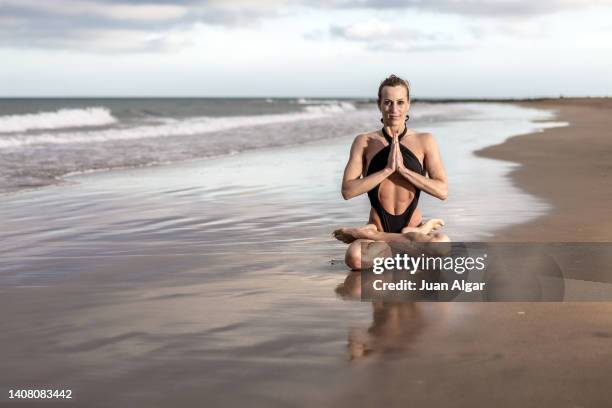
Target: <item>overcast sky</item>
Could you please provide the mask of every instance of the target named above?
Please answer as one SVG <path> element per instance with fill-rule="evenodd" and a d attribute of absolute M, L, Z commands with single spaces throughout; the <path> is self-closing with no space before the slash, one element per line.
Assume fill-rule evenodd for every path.
<path fill-rule="evenodd" d="M 319 0 L 189 0 L 177 1 L 155 0 L 138 1 L 116 0 L 0 0 L 0 96 L 321 96 L 374 97 L 380 80 L 392 72 L 409 79 L 415 97 L 521 97 L 571 95 L 612 95 L 612 0 Z"/>

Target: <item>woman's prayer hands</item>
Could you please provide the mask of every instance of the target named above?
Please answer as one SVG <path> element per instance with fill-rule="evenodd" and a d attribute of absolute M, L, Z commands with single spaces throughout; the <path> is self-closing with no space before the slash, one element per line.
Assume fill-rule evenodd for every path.
<path fill-rule="evenodd" d="M 395 148 L 396 161 L 397 165 L 396 168 L 396 172 L 400 173 L 406 169 L 404 165 L 403 155 L 402 155 L 399 141 L 397 135 L 395 135 L 395 141 L 396 139 Z"/>
<path fill-rule="evenodd" d="M 402 171 L 406 168 L 405 167 L 403 161 L 403 157 L 401 152 L 399 139 L 398 134 L 389 127 L 386 128 L 387 134 L 392 135 L 392 141 L 390 150 L 388 158 L 387 167 L 391 172 L 391 174 Z"/>
<path fill-rule="evenodd" d="M 389 153 L 387 165 L 387 169 L 391 170 L 391 174 L 395 173 L 398 169 L 398 157 L 397 152 L 399 149 L 398 145 L 399 145 L 397 134 L 390 129 L 392 128 L 387 128 L 386 130 L 388 134 L 392 134 L 392 140 L 391 147 Z"/>

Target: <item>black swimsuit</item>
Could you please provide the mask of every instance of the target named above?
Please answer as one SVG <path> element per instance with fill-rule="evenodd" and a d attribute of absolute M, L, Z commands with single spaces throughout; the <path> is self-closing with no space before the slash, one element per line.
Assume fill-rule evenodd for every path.
<path fill-rule="evenodd" d="M 410 204 L 402 214 L 395 215 L 391 214 L 384 209 L 379 199 L 379 185 L 378 185 L 368 192 L 369 199 L 372 207 L 377 213 L 380 219 L 385 232 L 399 233 L 403 228 L 407 226 L 418 204 L 420 194 L 420 190 L 416 189 L 415 194 Z M 382 132 L 388 144 L 374 155 L 368 166 L 366 176 L 384 169 L 387 165 L 390 148 L 392 143 L 392 140 L 383 127 Z M 425 170 L 418 159 L 410 149 L 400 143 L 400 150 L 402 154 L 405 167 L 425 176 Z M 400 142 L 407 132 L 407 127 L 398 138 Z"/>

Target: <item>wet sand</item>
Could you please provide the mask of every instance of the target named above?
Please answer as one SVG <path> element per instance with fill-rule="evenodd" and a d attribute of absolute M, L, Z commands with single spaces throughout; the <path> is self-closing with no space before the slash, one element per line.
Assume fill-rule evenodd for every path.
<path fill-rule="evenodd" d="M 557 112 L 558 120 L 568 121 L 570 126 L 543 130 L 539 133 L 515 136 L 502 144 L 485 148 L 476 152 L 479 156 L 518 163 L 522 165 L 511 172 L 511 178 L 518 187 L 552 205 L 552 211 L 531 222 L 505 229 L 496 234 L 495 240 L 508 241 L 571 242 L 575 241 L 606 242 L 612 241 L 612 131 L 612 98 L 566 98 L 525 102 L 520 105 L 533 108 L 551 109 Z"/>
<path fill-rule="evenodd" d="M 364 214 L 363 202 L 341 202 L 336 189 L 339 172 L 334 145 L 346 141 L 332 141 L 289 151 L 281 149 L 197 163 L 77 177 L 78 184 L 59 186 L 16 196 L 1 204 L 5 219 L 2 271 L 6 283 L 0 286 L 0 334 L 0 403 L 11 407 L 7 389 L 40 388 L 73 389 L 72 406 L 102 407 L 167 406 L 299 406 L 348 407 L 383 406 L 478 407 L 606 406 L 612 397 L 608 385 L 612 376 L 612 307 L 609 303 L 541 304 L 510 303 L 390 304 L 359 302 L 359 274 L 347 272 L 344 265 L 328 263 L 343 253 L 343 244 L 332 242 L 329 233 L 347 213 Z M 556 210 L 525 225 L 499 230 L 496 239 L 528 240 L 530 228 L 565 208 L 551 196 L 542 195 Z M 560 107 L 560 118 L 573 125 L 509 140 L 498 148 L 555 134 L 575 125 Z M 253 179 L 249 165 L 257 166 L 260 177 L 275 178 L 274 189 Z M 304 169 L 300 160 L 314 164 L 305 171 L 293 172 L 291 162 Z M 545 240 L 564 240 L 562 225 L 558 235 L 541 236 Z M 527 163 L 513 174 L 538 171 Z M 66 406 L 66 401 L 43 401 L 39 405 Z M 588 115 L 592 108 L 577 108 L 576 112 Z M 274 165 L 262 165 L 274 156 Z M 523 227 L 526 234 L 513 233 Z"/>
<path fill-rule="evenodd" d="M 570 126 L 543 130 L 543 132 L 516 136 L 499 145 L 489 147 L 475 152 L 479 156 L 514 162 L 521 164 L 509 174 L 515 184 L 525 191 L 544 200 L 552 206 L 551 211 L 527 223 L 515 225 L 498 231 L 492 241 L 504 242 L 612 242 L 612 167 L 609 162 L 612 155 L 612 119 L 610 115 L 612 98 L 566 98 L 523 102 L 522 106 L 556 110 L 557 120 L 568 121 Z M 503 406 L 529 406 L 546 406 L 569 406 L 598 407 L 609 406 L 612 396 L 607 385 L 612 378 L 612 303 L 522 304 L 522 313 L 530 322 L 522 329 L 507 327 L 510 321 L 502 317 L 517 305 L 504 304 L 490 305 L 472 305 L 482 317 L 497 309 L 499 313 L 493 325 L 500 327 L 509 343 L 503 350 L 504 356 L 515 355 L 511 364 L 517 364 L 522 368 L 517 370 L 507 367 L 506 375 L 495 375 L 483 381 L 505 398 Z M 526 381 L 521 388 L 513 388 L 511 383 L 520 377 Z M 612 268 L 608 265 L 604 274 L 612 276 Z M 487 335 L 481 340 L 488 345 L 491 335 Z M 482 407 L 475 398 L 471 402 Z"/>

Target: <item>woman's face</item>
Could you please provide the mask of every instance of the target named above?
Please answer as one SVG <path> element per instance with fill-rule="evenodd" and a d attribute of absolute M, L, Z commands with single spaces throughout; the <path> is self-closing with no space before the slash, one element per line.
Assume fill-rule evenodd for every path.
<path fill-rule="evenodd" d="M 379 108 L 383 116 L 383 121 L 386 126 L 398 126 L 404 123 L 409 107 L 409 102 L 406 87 L 399 85 L 401 86 L 387 86 L 383 87 L 379 104 Z"/>

